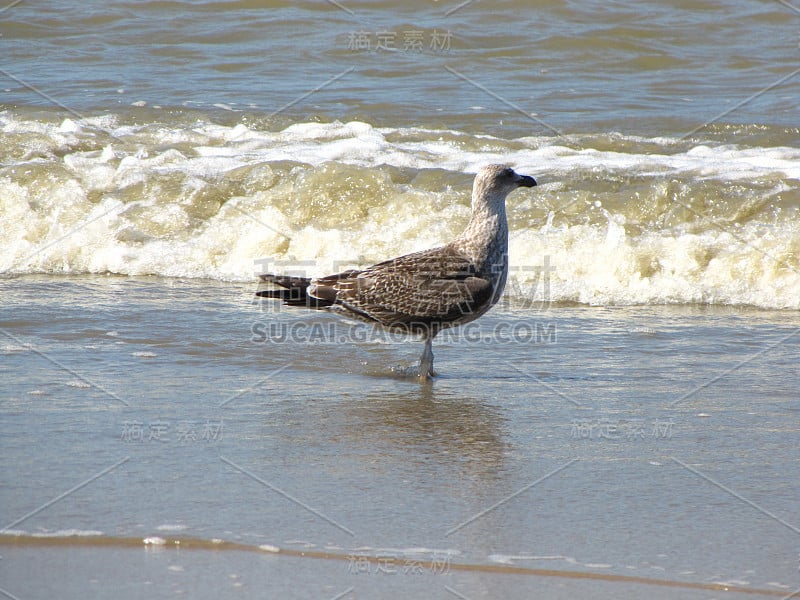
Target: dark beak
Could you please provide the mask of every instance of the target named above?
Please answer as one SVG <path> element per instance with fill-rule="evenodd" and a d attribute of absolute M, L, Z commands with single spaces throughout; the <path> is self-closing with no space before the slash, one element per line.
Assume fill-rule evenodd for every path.
<path fill-rule="evenodd" d="M 533 177 L 529 176 L 522 175 L 518 181 L 518 186 L 523 187 L 532 187 L 537 185 L 536 181 Z"/>

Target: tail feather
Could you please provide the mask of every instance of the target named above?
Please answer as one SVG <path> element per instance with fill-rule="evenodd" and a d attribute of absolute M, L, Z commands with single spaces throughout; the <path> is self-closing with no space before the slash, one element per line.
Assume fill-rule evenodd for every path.
<path fill-rule="evenodd" d="M 275 284 L 284 288 L 290 289 L 295 288 L 300 288 L 304 289 L 309 286 L 311 279 L 303 277 L 294 277 L 281 275 L 267 274 L 262 274 L 259 276 L 262 281 Z"/>
<path fill-rule="evenodd" d="M 273 299 L 280 299 L 285 305 L 292 306 L 301 306 L 309 308 L 324 308 L 333 304 L 333 302 L 312 297 L 308 295 L 307 289 L 311 282 L 311 278 L 285 276 L 269 274 L 262 274 L 260 277 L 262 281 L 280 286 L 283 289 L 274 289 L 264 290 L 256 292 L 256 296 Z"/>

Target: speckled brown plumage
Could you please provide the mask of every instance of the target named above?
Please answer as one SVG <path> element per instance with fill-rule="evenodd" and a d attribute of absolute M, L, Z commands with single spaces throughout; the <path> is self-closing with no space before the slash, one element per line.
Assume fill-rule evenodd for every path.
<path fill-rule="evenodd" d="M 309 278 L 262 275 L 262 280 L 278 285 L 284 289 L 259 291 L 259 296 L 284 300 L 287 305 L 332 310 L 395 330 L 411 331 L 423 335 L 426 345 L 420 364 L 420 378 L 425 379 L 433 375 L 431 341 L 441 329 L 467 323 L 482 315 L 498 301 L 505 285 L 508 270 L 507 253 L 508 230 L 505 209 L 505 198 L 512 189 L 537 185 L 532 177 L 519 175 L 505 165 L 491 165 L 480 170 L 475 179 L 472 198 L 472 216 L 464 232 L 452 242 L 444 246 L 406 255 L 374 265 L 362 270 L 351 270 L 320 278 Z"/>

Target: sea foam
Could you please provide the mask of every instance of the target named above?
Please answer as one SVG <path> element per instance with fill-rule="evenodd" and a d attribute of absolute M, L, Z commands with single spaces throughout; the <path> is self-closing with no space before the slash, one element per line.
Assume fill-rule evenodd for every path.
<path fill-rule="evenodd" d="M 800 309 L 800 202 L 793 181 L 800 176 L 800 149 L 788 147 L 758 148 L 701 144 L 666 138 L 642 139 L 615 134 L 507 139 L 455 131 L 375 127 L 367 123 L 297 123 L 276 132 L 241 124 L 226 126 L 210 122 L 123 124 L 113 114 L 78 122 L 45 123 L 8 112 L 0 113 L 0 130 L 7 134 L 6 166 L 0 169 L 1 271 L 11 273 L 108 273 L 248 281 L 264 270 L 314 275 L 368 264 L 450 241 L 468 221 L 471 174 L 487 162 L 506 162 L 539 179 L 540 187 L 516 192 L 507 199 L 511 233 L 509 295 L 541 302 L 576 302 L 592 304 L 710 303 Z"/>

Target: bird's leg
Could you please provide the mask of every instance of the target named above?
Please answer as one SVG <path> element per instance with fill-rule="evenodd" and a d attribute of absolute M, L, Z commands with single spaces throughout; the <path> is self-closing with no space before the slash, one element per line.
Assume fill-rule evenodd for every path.
<path fill-rule="evenodd" d="M 425 381 L 432 377 L 436 377 L 436 373 L 433 370 L 433 364 L 434 356 L 432 350 L 432 346 L 433 336 L 427 333 L 424 337 L 424 349 L 419 361 L 419 374 L 420 380 Z"/>

